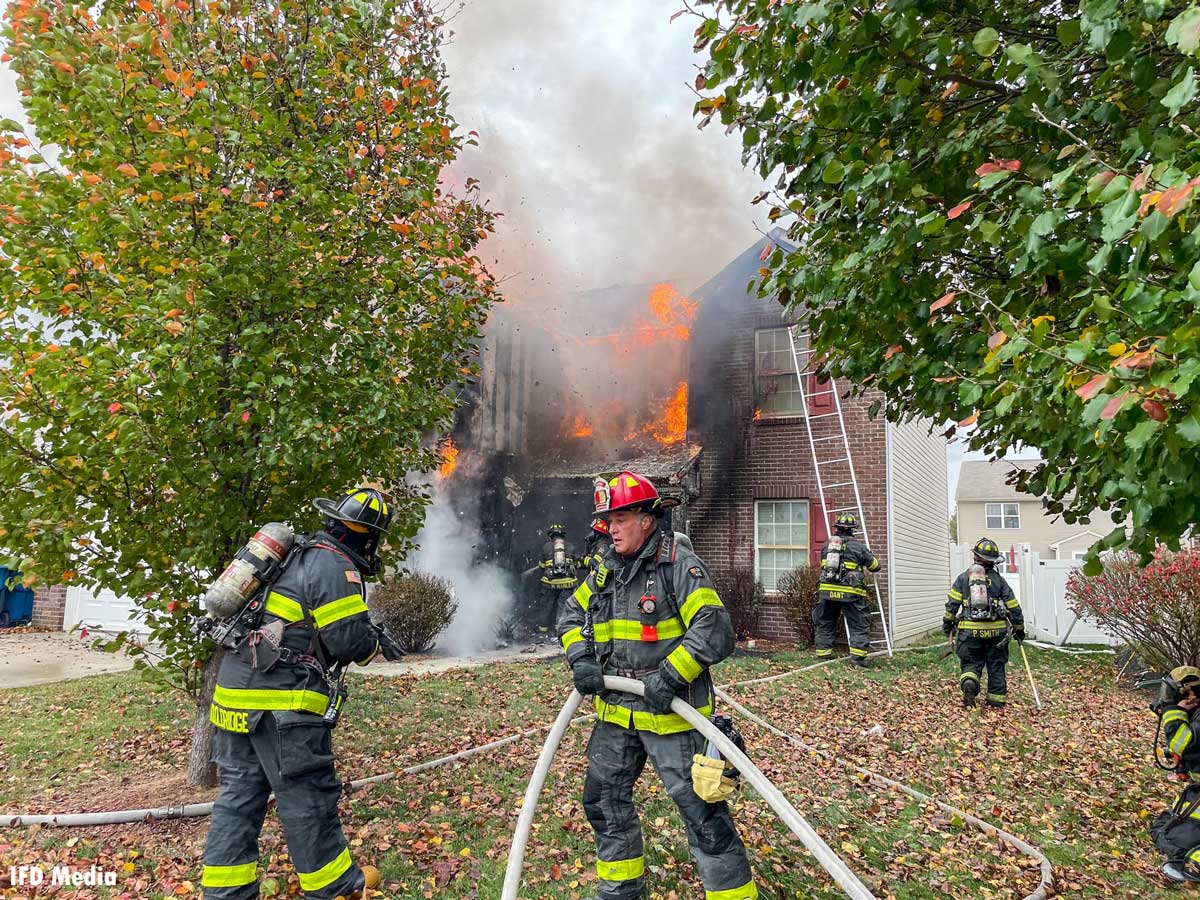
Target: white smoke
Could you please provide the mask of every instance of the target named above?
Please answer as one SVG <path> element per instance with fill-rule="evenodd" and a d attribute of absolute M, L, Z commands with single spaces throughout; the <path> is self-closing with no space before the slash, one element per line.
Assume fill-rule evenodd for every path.
<path fill-rule="evenodd" d="M 482 541 L 478 523 L 473 511 L 454 508 L 447 492 L 435 484 L 432 504 L 427 507 L 423 526 L 416 539 L 419 547 L 406 561 L 406 565 L 448 580 L 453 585 L 457 608 L 453 622 L 438 639 L 437 649 L 450 655 L 459 656 L 494 648 L 497 642 L 496 629 L 510 614 L 515 601 L 504 571 L 492 563 L 475 561 Z"/>

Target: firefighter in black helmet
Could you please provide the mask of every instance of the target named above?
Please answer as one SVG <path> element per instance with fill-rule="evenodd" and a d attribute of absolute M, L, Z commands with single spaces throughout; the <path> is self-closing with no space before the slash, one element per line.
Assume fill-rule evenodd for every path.
<path fill-rule="evenodd" d="M 536 608 L 532 611 L 531 622 L 538 634 L 549 640 L 553 639 L 553 631 L 561 603 L 573 593 L 579 582 L 578 571 L 580 563 L 575 547 L 566 540 L 566 528 L 560 524 L 553 524 L 547 530 L 547 540 L 543 545 L 539 567 L 541 574 Z"/>
<path fill-rule="evenodd" d="M 957 632 L 956 652 L 960 660 L 960 683 L 964 707 L 974 707 L 981 688 L 981 677 L 985 666 L 988 674 L 986 702 L 990 707 L 1003 707 L 1007 700 L 1006 666 L 1009 658 L 1009 631 L 1018 642 L 1025 641 L 1025 630 L 1021 608 L 1011 588 L 996 568 L 1003 556 L 996 543 L 987 537 L 978 540 L 973 549 L 974 564 L 957 577 L 949 591 L 944 615 L 943 630 L 948 637 Z"/>
<path fill-rule="evenodd" d="M 213 757 L 221 778 L 205 849 L 202 883 L 205 900 L 250 900 L 258 897 L 258 836 L 273 792 L 292 861 L 305 896 L 319 900 L 362 897 L 380 881 L 376 868 L 355 865 L 336 810 L 342 787 L 335 771 L 331 737 L 346 696 L 341 679 L 341 669 L 352 661 L 365 666 L 381 651 L 390 660 L 404 655 L 369 619 L 363 580 L 380 573 L 378 546 L 393 516 L 389 504 L 377 489 L 359 488 L 334 501 L 319 498 L 313 504 L 324 516 L 324 531 L 298 537 L 277 578 L 266 585 L 262 610 L 221 662 L 209 718 L 216 727 Z"/>
<path fill-rule="evenodd" d="M 821 547 L 821 579 L 817 604 L 812 615 L 815 628 L 815 642 L 818 658 L 832 657 L 837 623 L 840 616 L 844 615 L 849 633 L 849 644 L 852 664 L 867 667 L 870 639 L 870 617 L 865 572 L 878 572 L 881 564 L 864 543 L 853 538 L 858 524 L 856 515 L 840 514 L 835 521 L 835 534 Z"/>

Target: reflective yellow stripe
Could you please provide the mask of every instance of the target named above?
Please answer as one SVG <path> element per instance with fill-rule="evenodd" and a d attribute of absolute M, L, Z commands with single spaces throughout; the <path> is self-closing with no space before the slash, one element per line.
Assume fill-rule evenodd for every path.
<path fill-rule="evenodd" d="M 321 693 L 306 690 L 236 689 L 223 687 L 219 685 L 214 690 L 214 702 L 223 707 L 238 710 L 303 710 L 323 715 L 328 705 L 328 698 Z"/>
<path fill-rule="evenodd" d="M 957 621 L 957 615 L 948 611 L 944 611 L 943 617 L 945 621 Z"/>
<path fill-rule="evenodd" d="M 881 564 L 878 559 L 874 559 L 867 567 L 869 571 L 874 572 L 879 571 Z"/>
<path fill-rule="evenodd" d="M 987 699 L 996 702 L 1002 703 L 1006 702 L 1007 694 L 995 694 L 989 692 L 987 695 Z"/>
<path fill-rule="evenodd" d="M 1169 744 L 1169 750 L 1173 753 L 1181 755 L 1190 744 L 1193 736 L 1189 726 L 1184 725 L 1178 729 Z"/>
<path fill-rule="evenodd" d="M 864 657 L 868 656 L 868 651 L 862 649 L 851 647 L 849 650 L 850 654 L 855 656 Z"/>
<path fill-rule="evenodd" d="M 202 872 L 202 886 L 206 888 L 214 888 L 237 887 L 255 883 L 257 879 L 257 861 L 253 861 L 244 864 L 225 866 L 216 866 L 204 865 Z"/>
<path fill-rule="evenodd" d="M 969 671 L 961 674 L 960 677 L 960 682 L 970 679 L 978 682 L 980 679 L 979 675 Z"/>
<path fill-rule="evenodd" d="M 625 640 L 632 641 L 642 641 L 642 623 L 638 620 L 612 620 L 605 622 L 598 622 L 594 624 L 595 636 L 595 641 Z M 656 625 L 656 631 L 659 641 L 681 636 L 685 632 L 682 625 L 676 618 L 660 620 Z"/>
<path fill-rule="evenodd" d="M 1189 717 L 1184 711 L 1177 709 L 1165 711 L 1163 718 L 1164 725 L 1176 721 L 1180 721 L 1187 722 Z"/>
<path fill-rule="evenodd" d="M 1006 607 L 1010 609 L 1015 609 L 1019 607 L 1019 601 L 1015 598 L 1006 601 Z"/>
<path fill-rule="evenodd" d="M 662 715 L 645 712 L 635 712 L 628 708 L 617 703 L 607 702 L 600 697 L 595 697 L 595 708 L 597 715 L 601 720 L 627 728 L 632 724 L 634 728 L 662 735 L 692 730 L 692 726 L 678 714 L 672 713 Z M 707 716 L 712 712 L 711 703 L 696 709 L 699 714 Z"/>
<path fill-rule="evenodd" d="M 586 580 L 578 586 L 573 595 L 574 600 L 579 604 L 582 609 L 587 610 L 591 598 L 593 593 Z"/>
<path fill-rule="evenodd" d="M 376 511 L 381 511 L 380 507 L 380 503 L 378 498 L 371 498 L 368 507 Z"/>
<path fill-rule="evenodd" d="M 844 568 L 848 570 L 855 570 L 859 568 L 858 563 L 847 561 L 843 563 Z"/>
<path fill-rule="evenodd" d="M 348 846 L 333 860 L 313 873 L 297 873 L 303 891 L 317 891 L 331 884 L 344 874 L 353 865 Z"/>
<path fill-rule="evenodd" d="M 270 592 L 265 608 L 267 612 L 271 613 L 288 622 L 297 622 L 304 619 L 303 609 L 299 603 L 294 600 L 276 592 Z"/>
<path fill-rule="evenodd" d="M 702 671 L 702 667 L 682 644 L 668 655 L 667 659 L 679 674 L 689 683 L 695 680 Z"/>
<path fill-rule="evenodd" d="M 755 882 L 752 881 L 744 885 L 733 889 L 718 891 L 705 891 L 705 900 L 757 900 L 759 894 Z"/>
<path fill-rule="evenodd" d="M 344 618 L 360 613 L 366 613 L 368 608 L 360 593 L 356 593 L 313 609 L 313 616 L 318 628 L 324 628 Z"/>
<path fill-rule="evenodd" d="M 833 655 L 833 649 L 819 649 L 815 652 L 818 658 L 828 657 Z"/>
<path fill-rule="evenodd" d="M 952 600 L 961 602 L 962 598 L 962 594 L 958 590 L 952 589 L 948 593 L 948 597 Z"/>
<path fill-rule="evenodd" d="M 608 862 L 601 860 L 597 860 L 597 873 L 599 878 L 608 881 L 625 881 L 639 878 L 644 875 L 644 857 L 640 856 L 631 859 Z"/>
<path fill-rule="evenodd" d="M 583 640 L 581 628 L 573 628 L 565 633 L 561 638 L 562 645 L 565 650 L 574 644 Z"/>
<path fill-rule="evenodd" d="M 988 621 L 974 621 L 964 620 L 959 623 L 962 629 L 970 631 L 974 630 L 985 631 L 998 629 L 1003 630 L 1006 626 L 1005 622 L 996 620 Z"/>
<path fill-rule="evenodd" d="M 820 583 L 819 590 L 833 594 L 859 596 L 866 597 L 867 593 L 865 589 L 860 588 L 828 583 Z"/>
<path fill-rule="evenodd" d="M 571 577 L 553 578 L 544 577 L 540 579 L 542 584 L 557 588 L 574 588 L 577 584 L 577 579 Z"/>
<path fill-rule="evenodd" d="M 686 625 L 690 625 L 692 620 L 699 610 L 706 606 L 722 607 L 723 605 L 715 590 L 708 588 L 698 588 L 689 594 L 680 611 L 681 617 Z"/>

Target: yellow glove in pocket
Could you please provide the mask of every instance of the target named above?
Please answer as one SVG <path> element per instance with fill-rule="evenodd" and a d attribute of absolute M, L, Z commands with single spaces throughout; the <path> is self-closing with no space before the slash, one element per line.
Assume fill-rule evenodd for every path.
<path fill-rule="evenodd" d="M 695 793 L 703 800 L 710 803 L 720 802 L 729 798 L 736 791 L 736 782 L 722 774 L 727 764 L 722 760 L 699 754 L 693 756 L 692 779 Z"/>

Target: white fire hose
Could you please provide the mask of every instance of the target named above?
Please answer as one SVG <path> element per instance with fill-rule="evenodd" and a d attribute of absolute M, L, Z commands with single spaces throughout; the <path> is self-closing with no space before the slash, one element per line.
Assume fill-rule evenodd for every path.
<path fill-rule="evenodd" d="M 812 854 L 851 900 L 877 900 L 874 896 L 844 862 L 825 842 L 783 795 L 733 743 L 703 715 L 680 698 L 674 698 L 671 709 L 699 731 L 704 737 L 715 743 L 725 759 L 733 765 Z M 528 786 L 512 842 L 500 900 L 517 900 L 525 853 L 537 804 L 552 762 L 568 726 L 583 699 L 577 690 L 572 692 L 557 718 L 543 747 Z M 605 689 L 643 696 L 643 682 L 627 678 L 604 676 Z"/>

